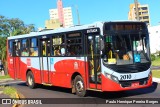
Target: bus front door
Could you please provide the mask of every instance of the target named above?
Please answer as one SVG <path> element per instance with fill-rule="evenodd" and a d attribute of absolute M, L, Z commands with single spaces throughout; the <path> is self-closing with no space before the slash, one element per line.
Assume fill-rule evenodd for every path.
<path fill-rule="evenodd" d="M 40 55 L 40 61 L 41 75 L 42 83 L 50 83 L 50 81 L 49 74 L 50 76 L 49 71 L 49 63 L 48 58 L 50 55 L 50 50 L 49 52 L 50 48 L 49 49 L 50 45 L 50 40 L 48 39 L 42 39 L 43 40 L 40 40 L 41 45 L 40 46 L 41 49 L 40 52 L 41 57 Z"/>
<path fill-rule="evenodd" d="M 87 66 L 88 69 L 88 73 L 87 71 L 89 78 L 88 76 L 89 81 L 88 79 L 89 83 L 88 81 L 89 85 L 88 83 L 90 89 L 102 90 L 101 89 L 101 68 L 100 64 L 101 66 L 100 62 L 101 64 L 100 59 L 100 36 L 98 35 L 88 35 L 86 42 L 87 46 L 86 48 L 87 56 L 88 56 L 87 58 L 88 66 L 87 64 L 88 68 Z"/>
<path fill-rule="evenodd" d="M 20 42 L 18 41 L 14 42 L 13 43 L 13 68 L 15 73 L 14 74 L 15 79 L 20 79 L 20 56 L 19 58 L 20 54 Z"/>

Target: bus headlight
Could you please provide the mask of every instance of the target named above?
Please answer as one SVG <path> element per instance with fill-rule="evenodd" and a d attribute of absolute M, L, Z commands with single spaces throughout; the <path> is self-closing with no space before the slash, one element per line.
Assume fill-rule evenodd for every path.
<path fill-rule="evenodd" d="M 105 76 L 110 79 L 111 79 L 111 75 L 106 73 L 105 72 Z"/>
<path fill-rule="evenodd" d="M 112 75 L 111 77 L 113 81 L 117 82 L 118 83 L 119 82 L 117 77 Z"/>
<path fill-rule="evenodd" d="M 118 77 L 114 76 L 110 74 L 105 73 L 105 76 L 111 80 L 112 80 L 118 83 L 119 81 L 118 82 Z"/>
<path fill-rule="evenodd" d="M 152 71 L 150 71 L 148 75 L 148 77 L 149 79 L 152 75 Z"/>

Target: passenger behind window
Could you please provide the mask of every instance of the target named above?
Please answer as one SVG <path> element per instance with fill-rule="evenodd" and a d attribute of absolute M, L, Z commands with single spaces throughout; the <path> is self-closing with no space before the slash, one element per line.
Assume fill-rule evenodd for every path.
<path fill-rule="evenodd" d="M 27 52 L 27 48 L 25 48 L 22 53 L 22 56 L 29 56 L 29 52 Z"/>
<path fill-rule="evenodd" d="M 70 48 L 70 55 L 75 55 L 75 46 L 73 44 Z"/>
<path fill-rule="evenodd" d="M 30 56 L 38 56 L 38 48 L 30 48 Z"/>
<path fill-rule="evenodd" d="M 118 55 L 119 59 L 125 59 L 124 56 L 125 54 L 126 56 L 126 52 L 125 47 L 121 46 L 117 49 L 120 49 L 118 51 Z"/>
<path fill-rule="evenodd" d="M 81 46 L 77 46 L 76 51 L 76 55 L 82 55 L 82 47 Z"/>
<path fill-rule="evenodd" d="M 60 51 L 58 47 L 55 47 L 54 55 L 56 56 L 60 56 L 60 54 L 61 56 Z"/>
<path fill-rule="evenodd" d="M 61 51 L 61 55 L 64 56 L 65 54 L 65 48 L 62 44 Z"/>
<path fill-rule="evenodd" d="M 38 56 L 38 48 L 35 48 L 34 55 L 34 56 Z"/>
<path fill-rule="evenodd" d="M 30 56 L 34 56 L 34 48 L 30 48 Z"/>
<path fill-rule="evenodd" d="M 17 46 L 16 49 L 16 56 L 19 56 L 19 50 Z"/>

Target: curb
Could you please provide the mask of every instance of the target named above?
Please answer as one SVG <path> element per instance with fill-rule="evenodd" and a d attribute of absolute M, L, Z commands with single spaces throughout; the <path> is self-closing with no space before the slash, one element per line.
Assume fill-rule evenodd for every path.
<path fill-rule="evenodd" d="M 155 82 L 160 83 L 160 78 L 157 78 L 153 77 L 153 82 Z"/>
<path fill-rule="evenodd" d="M 12 80 L 15 80 L 11 78 L 7 78 L 9 79 L 2 79 L 1 78 L 0 83 L 5 82 Z"/>

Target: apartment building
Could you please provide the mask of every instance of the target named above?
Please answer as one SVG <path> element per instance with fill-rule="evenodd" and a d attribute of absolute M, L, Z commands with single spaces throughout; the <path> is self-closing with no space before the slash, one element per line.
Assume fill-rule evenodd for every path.
<path fill-rule="evenodd" d="M 149 7 L 148 5 L 144 5 L 138 4 L 139 19 L 140 21 L 145 22 L 146 22 L 148 26 L 152 25 L 150 23 Z M 137 19 L 136 15 L 137 17 L 136 12 L 135 4 L 130 4 L 130 9 L 128 15 L 128 20 L 137 20 Z"/>
<path fill-rule="evenodd" d="M 56 26 L 58 28 L 59 26 L 64 27 L 68 27 L 73 26 L 73 22 L 72 9 L 71 7 L 63 7 L 63 3 L 62 0 L 58 0 L 57 3 L 57 8 L 55 9 L 49 9 L 50 20 L 47 20 L 46 23 L 46 28 L 55 29 Z M 54 25 L 55 24 L 57 25 Z"/>
<path fill-rule="evenodd" d="M 73 20 L 72 11 L 71 7 L 67 7 L 63 8 L 63 21 L 61 17 L 60 19 L 59 16 L 58 9 L 50 9 L 49 11 L 50 15 L 50 19 L 56 20 L 54 19 L 59 19 L 60 23 L 64 26 L 62 27 L 66 27 L 73 26 Z"/>

